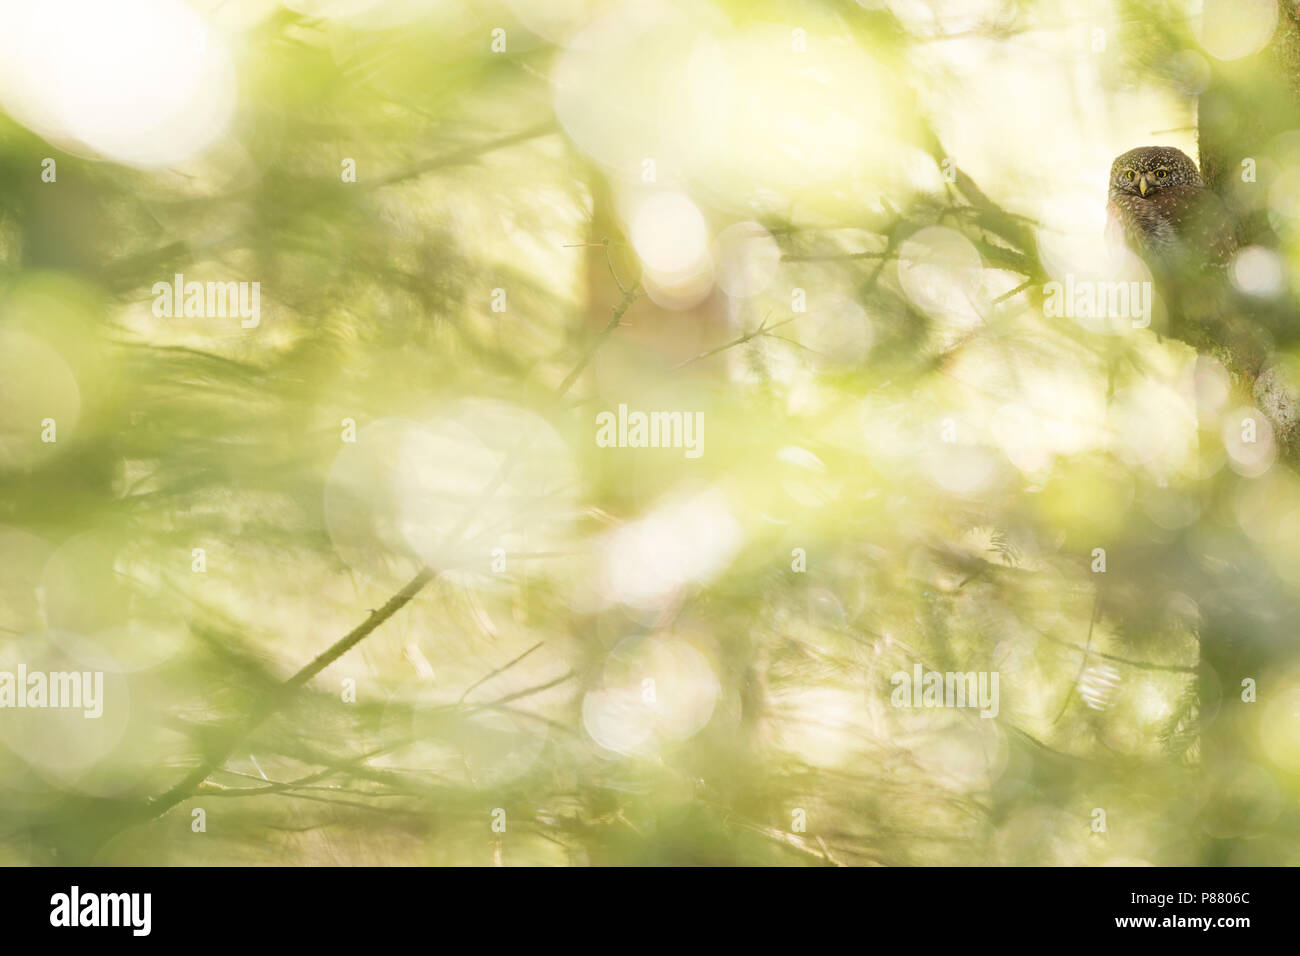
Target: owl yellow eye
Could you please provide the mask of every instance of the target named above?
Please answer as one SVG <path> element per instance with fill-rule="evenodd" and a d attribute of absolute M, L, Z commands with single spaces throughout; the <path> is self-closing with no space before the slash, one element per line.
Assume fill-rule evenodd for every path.
<path fill-rule="evenodd" d="M 1127 180 L 1131 182 L 1135 180 L 1136 176 L 1135 171 L 1130 169 L 1125 173 Z"/>
<path fill-rule="evenodd" d="M 1155 175 L 1158 180 L 1162 180 L 1166 178 L 1168 174 L 1168 170 L 1160 169 L 1156 171 Z"/>

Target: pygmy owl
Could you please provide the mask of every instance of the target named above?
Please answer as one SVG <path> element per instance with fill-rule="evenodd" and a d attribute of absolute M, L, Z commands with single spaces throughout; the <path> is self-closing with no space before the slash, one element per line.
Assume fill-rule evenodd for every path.
<path fill-rule="evenodd" d="M 1232 288 L 1227 267 L 1237 249 L 1232 219 L 1220 198 L 1205 186 L 1195 164 L 1186 154 L 1172 147 L 1150 146 L 1130 150 L 1115 159 L 1110 173 L 1107 239 L 1124 244 L 1141 258 L 1149 268 L 1164 315 L 1157 329 L 1219 359 L 1224 365 L 1253 379 L 1267 362 L 1271 349 L 1269 312 L 1257 301 L 1246 301 Z"/>
<path fill-rule="evenodd" d="M 1223 203 L 1204 184 L 1194 162 L 1180 150 L 1171 147 L 1149 146 L 1129 150 L 1115 159 L 1110 172 L 1108 215 L 1108 234 L 1125 242 L 1156 274 L 1193 273 L 1225 264 L 1235 250 L 1234 236 Z"/>

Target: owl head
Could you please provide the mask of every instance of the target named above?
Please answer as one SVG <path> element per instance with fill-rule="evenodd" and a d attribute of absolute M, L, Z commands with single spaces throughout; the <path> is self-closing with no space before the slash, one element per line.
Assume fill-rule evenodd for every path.
<path fill-rule="evenodd" d="M 1156 146 L 1134 148 L 1122 154 L 1112 164 L 1110 178 L 1110 194 L 1130 194 L 1145 198 L 1153 192 L 1175 186 L 1204 187 L 1195 163 L 1184 152 L 1172 147 Z"/>

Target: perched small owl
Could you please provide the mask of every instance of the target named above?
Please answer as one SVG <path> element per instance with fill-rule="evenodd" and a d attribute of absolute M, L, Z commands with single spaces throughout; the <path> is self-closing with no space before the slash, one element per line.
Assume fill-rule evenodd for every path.
<path fill-rule="evenodd" d="M 1271 347 L 1265 311 L 1259 302 L 1246 302 L 1233 288 L 1226 269 L 1237 249 L 1232 221 L 1222 200 L 1204 184 L 1193 160 L 1173 147 L 1147 146 L 1127 151 L 1114 160 L 1110 171 L 1107 236 L 1109 241 L 1123 243 L 1148 265 L 1166 316 L 1156 328 L 1220 359 L 1224 364 L 1253 378 L 1264 365 Z"/>
<path fill-rule="evenodd" d="M 1112 163 L 1109 186 L 1108 233 L 1119 238 L 1145 261 L 1154 273 L 1193 272 L 1224 265 L 1236 250 L 1233 233 L 1223 204 L 1213 192 L 1206 188 L 1194 163 L 1186 154 L 1172 147 L 1152 146 L 1135 148 L 1121 155 Z"/>

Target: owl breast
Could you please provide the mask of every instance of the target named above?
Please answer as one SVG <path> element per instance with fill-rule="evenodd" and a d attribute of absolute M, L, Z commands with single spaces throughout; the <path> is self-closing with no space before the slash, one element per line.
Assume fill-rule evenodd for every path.
<path fill-rule="evenodd" d="M 1175 186 L 1158 190 L 1145 198 L 1122 192 L 1113 192 L 1108 207 L 1109 218 L 1116 221 L 1127 246 L 1141 256 L 1153 269 L 1174 268 L 1184 269 L 1222 266 L 1236 249 L 1225 211 L 1213 192 L 1202 187 Z"/>

